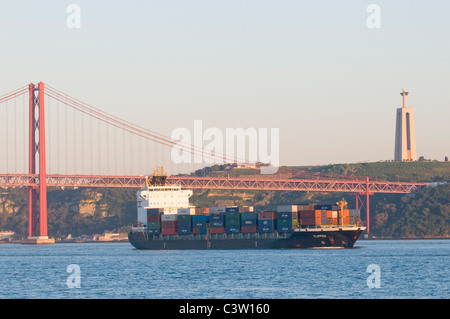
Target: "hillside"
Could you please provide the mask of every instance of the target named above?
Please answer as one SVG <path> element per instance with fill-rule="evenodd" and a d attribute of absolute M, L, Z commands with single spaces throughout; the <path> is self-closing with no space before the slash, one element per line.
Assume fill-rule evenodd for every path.
<path fill-rule="evenodd" d="M 102 233 L 103 231 L 129 227 L 136 219 L 135 189 L 50 189 L 48 193 L 48 230 L 50 235 L 56 237 L 75 236 L 86 234 Z M 380 237 L 422 238 L 433 237 L 448 238 L 450 206 L 450 183 L 425 190 L 414 198 L 393 194 L 377 194 L 371 197 L 371 234 Z M 365 163 L 302 167 L 281 167 L 276 177 L 290 178 L 299 175 L 320 173 L 335 176 L 368 176 L 372 179 L 396 181 L 415 181 L 419 182 L 438 181 L 450 181 L 450 162 L 416 162 L 410 163 L 380 162 L 378 163 Z M 220 205 L 253 205 L 259 210 L 274 210 L 279 204 L 313 202 L 326 204 L 334 203 L 344 197 L 353 208 L 356 200 L 349 194 L 301 192 L 262 191 L 199 190 L 195 190 L 190 202 L 194 205 L 206 207 Z M 5 195 L 0 196 L 0 230 L 13 230 L 20 236 L 26 236 L 28 227 L 27 192 L 20 189 L 7 189 Z M 257 171 L 252 169 L 240 169 L 228 166 L 216 166 L 195 172 L 199 176 L 232 176 L 255 175 Z M 365 221 L 365 212 L 361 216 Z"/>

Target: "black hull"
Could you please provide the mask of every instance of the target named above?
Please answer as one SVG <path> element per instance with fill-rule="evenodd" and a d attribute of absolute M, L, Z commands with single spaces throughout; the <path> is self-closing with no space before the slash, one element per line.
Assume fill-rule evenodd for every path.
<path fill-rule="evenodd" d="M 270 234 L 275 238 L 271 238 L 265 234 L 245 234 L 249 236 L 212 235 L 209 238 L 205 235 L 196 238 L 187 236 L 150 236 L 142 232 L 129 232 L 129 241 L 136 249 L 157 250 L 190 250 L 213 249 L 290 249 L 335 247 L 348 248 L 353 247 L 355 243 L 365 228 L 354 228 L 342 230 L 299 231 L 282 235 Z"/>

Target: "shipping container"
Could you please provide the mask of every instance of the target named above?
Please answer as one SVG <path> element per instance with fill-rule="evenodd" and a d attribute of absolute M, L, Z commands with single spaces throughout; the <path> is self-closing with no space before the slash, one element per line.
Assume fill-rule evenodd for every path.
<path fill-rule="evenodd" d="M 178 215 L 178 222 L 191 222 L 192 218 L 191 215 Z"/>
<path fill-rule="evenodd" d="M 171 215 L 161 215 L 161 220 L 162 222 L 167 221 L 174 221 L 178 220 L 178 215 L 174 214 L 169 214 Z"/>
<path fill-rule="evenodd" d="M 204 215 L 209 214 L 209 208 L 205 207 L 195 207 L 195 215 Z"/>
<path fill-rule="evenodd" d="M 225 233 L 225 227 L 211 227 L 210 229 L 210 233 L 213 234 L 220 234 Z"/>
<path fill-rule="evenodd" d="M 161 222 L 161 215 L 147 215 L 147 222 Z"/>
<path fill-rule="evenodd" d="M 147 233 L 151 235 L 159 235 L 160 233 L 161 232 L 159 228 L 155 229 L 157 228 L 153 229 L 147 229 Z"/>
<path fill-rule="evenodd" d="M 193 234 L 205 234 L 207 233 L 207 229 L 205 228 L 193 228 L 192 231 Z"/>
<path fill-rule="evenodd" d="M 228 208 L 227 206 L 225 211 L 226 213 L 231 212 L 239 213 L 239 207 L 237 206 L 229 206 Z"/>
<path fill-rule="evenodd" d="M 294 213 L 298 212 L 298 206 L 296 205 L 281 205 L 277 206 L 277 212 L 294 212 Z"/>
<path fill-rule="evenodd" d="M 245 226 L 256 226 L 257 224 L 257 220 L 255 219 L 242 219 L 241 222 L 242 227 Z"/>
<path fill-rule="evenodd" d="M 333 210 L 333 206 L 332 204 L 326 205 L 318 204 L 320 205 L 316 205 L 315 209 L 318 210 Z"/>
<path fill-rule="evenodd" d="M 257 231 L 257 226 L 255 225 L 253 226 L 242 226 L 241 231 L 243 233 L 256 233 Z"/>
<path fill-rule="evenodd" d="M 292 225 L 288 226 L 289 225 L 277 225 L 277 231 L 281 233 L 292 232 L 293 230 L 293 229 Z"/>
<path fill-rule="evenodd" d="M 241 224 L 241 220 L 238 218 L 226 218 L 225 221 L 225 226 L 240 226 Z"/>
<path fill-rule="evenodd" d="M 146 208 L 147 214 L 148 215 L 157 215 L 162 214 L 164 213 L 164 209 L 162 208 L 148 208 L 147 210 Z"/>
<path fill-rule="evenodd" d="M 297 219 L 278 219 L 277 221 L 277 225 L 284 226 L 293 226 L 297 225 L 298 221 Z"/>
<path fill-rule="evenodd" d="M 299 218 L 320 218 L 321 216 L 321 210 L 308 210 L 306 211 L 300 211 L 299 214 Z"/>
<path fill-rule="evenodd" d="M 161 228 L 173 228 L 177 227 L 178 222 L 176 221 L 162 221 L 161 224 Z"/>
<path fill-rule="evenodd" d="M 178 229 L 176 228 L 162 228 L 160 233 L 162 234 L 160 235 L 173 235 L 177 234 Z"/>
<path fill-rule="evenodd" d="M 350 209 L 349 211 L 349 215 L 352 217 L 359 217 L 360 215 L 360 210 L 358 209 Z"/>
<path fill-rule="evenodd" d="M 283 219 L 297 219 L 298 214 L 294 212 L 277 212 L 277 218 L 278 220 Z"/>
<path fill-rule="evenodd" d="M 195 228 L 206 228 L 206 221 L 193 221 L 192 223 L 192 227 Z"/>
<path fill-rule="evenodd" d="M 147 229 L 160 229 L 161 227 L 161 223 L 159 222 L 148 222 L 147 225 Z"/>
<path fill-rule="evenodd" d="M 210 221 L 210 227 L 212 228 L 225 227 L 225 225 L 224 221 Z"/>
<path fill-rule="evenodd" d="M 254 212 L 254 207 L 252 206 L 240 206 L 239 208 L 239 212 L 241 213 Z"/>
<path fill-rule="evenodd" d="M 192 217 L 192 221 L 194 222 L 198 221 L 209 222 L 210 218 L 210 216 L 208 215 L 193 215 Z"/>
<path fill-rule="evenodd" d="M 255 212 L 243 212 L 239 215 L 241 215 L 241 220 L 248 219 L 255 219 L 256 221 L 257 215 Z"/>
<path fill-rule="evenodd" d="M 267 233 L 271 233 L 274 232 L 274 231 L 277 221 L 273 219 L 261 219 L 259 220 L 258 221 L 258 232 L 263 233 L 263 232 Z"/>
<path fill-rule="evenodd" d="M 276 219 L 276 212 L 259 212 L 258 215 L 258 219 Z"/>
<path fill-rule="evenodd" d="M 240 233 L 240 227 L 238 226 L 226 226 L 225 232 L 229 234 L 234 233 Z"/>
<path fill-rule="evenodd" d="M 225 219 L 225 215 L 221 213 L 217 213 L 217 214 L 210 215 L 209 219 L 211 223 L 214 222 L 221 222 L 223 223 Z"/>
<path fill-rule="evenodd" d="M 216 207 L 210 207 L 209 210 L 209 214 L 213 214 L 224 213 L 226 212 L 226 208 L 228 207 L 225 206 L 220 206 Z"/>
<path fill-rule="evenodd" d="M 195 207 L 191 207 L 187 208 L 178 208 L 177 212 L 179 216 L 180 215 L 194 215 L 195 213 Z"/>

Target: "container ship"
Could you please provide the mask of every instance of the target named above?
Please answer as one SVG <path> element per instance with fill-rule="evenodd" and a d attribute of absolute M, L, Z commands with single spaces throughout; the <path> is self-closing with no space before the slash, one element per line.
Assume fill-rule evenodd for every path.
<path fill-rule="evenodd" d="M 146 178 L 146 186 L 137 192 L 137 224 L 133 226 L 128 236 L 130 244 L 138 249 L 159 250 L 212 249 L 287 249 L 310 248 L 352 248 L 365 228 L 361 222 L 359 209 L 347 209 L 347 203 L 343 200 L 333 205 L 307 204 L 283 205 L 277 206 L 276 211 L 257 211 L 251 206 L 194 207 L 189 204 L 189 199 L 194 193 L 190 190 L 182 190 L 180 186 L 167 185 L 166 180 L 167 175 L 160 169 L 156 169 L 151 179 Z"/>

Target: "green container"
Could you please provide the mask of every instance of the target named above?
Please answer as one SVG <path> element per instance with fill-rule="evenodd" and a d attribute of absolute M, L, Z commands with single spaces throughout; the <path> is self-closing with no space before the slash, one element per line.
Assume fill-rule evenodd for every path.
<path fill-rule="evenodd" d="M 282 226 L 297 226 L 298 224 L 298 220 L 296 219 L 278 219 L 277 221 L 277 225 Z"/>
<path fill-rule="evenodd" d="M 178 222 L 190 222 L 191 220 L 191 215 L 178 215 Z"/>
<path fill-rule="evenodd" d="M 240 219 L 238 218 L 226 218 L 225 221 L 225 225 L 228 226 L 240 226 Z"/>
<path fill-rule="evenodd" d="M 240 213 L 238 212 L 226 212 L 225 215 L 226 218 L 236 218 L 240 219 Z"/>
<path fill-rule="evenodd" d="M 161 227 L 161 223 L 159 222 L 148 222 L 147 224 L 147 228 L 150 229 L 160 229 Z"/>

